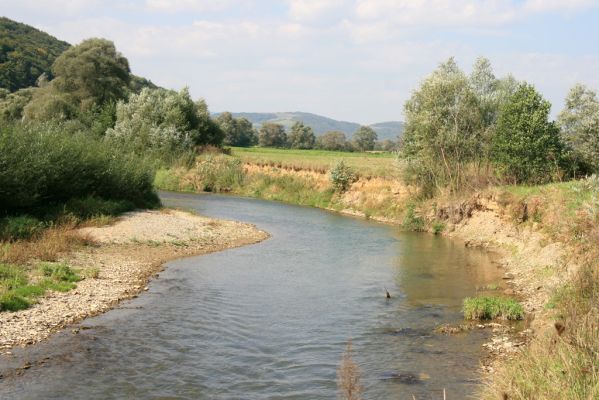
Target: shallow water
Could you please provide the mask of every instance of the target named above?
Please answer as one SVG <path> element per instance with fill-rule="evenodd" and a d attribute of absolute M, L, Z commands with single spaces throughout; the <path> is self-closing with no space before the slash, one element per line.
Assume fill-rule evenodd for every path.
<path fill-rule="evenodd" d="M 5 399 L 333 399 L 336 392 L 336 372 L 348 338 L 353 341 L 353 357 L 361 368 L 365 399 L 439 399 L 444 387 L 450 399 L 460 399 L 474 393 L 484 332 L 453 336 L 437 335 L 432 330 L 441 323 L 459 323 L 461 299 L 475 293 L 475 287 L 498 281 L 500 274 L 485 252 L 465 248 L 462 243 L 426 234 L 400 233 L 397 228 L 309 208 L 235 197 L 162 193 L 163 203 L 168 206 L 194 209 L 206 215 L 250 222 L 272 234 L 271 238 L 259 244 L 171 262 L 143 295 L 104 315 L 84 321 L 79 335 L 66 331 L 43 344 L 16 351 L 14 358 L 0 358 L 0 398 Z M 20 376 L 15 376 L 14 369 L 27 361 L 33 365 Z M 384 286 L 391 292 L 391 300 L 384 299 Z"/>

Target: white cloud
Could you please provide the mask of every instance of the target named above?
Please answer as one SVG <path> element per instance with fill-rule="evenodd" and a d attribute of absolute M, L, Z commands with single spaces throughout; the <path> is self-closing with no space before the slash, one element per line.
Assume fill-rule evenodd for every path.
<path fill-rule="evenodd" d="M 303 21 L 311 21 L 319 19 L 323 17 L 330 17 L 336 13 L 345 6 L 347 8 L 351 2 L 340 0 L 289 0 L 289 14 L 292 19 Z"/>
<path fill-rule="evenodd" d="M 152 11 L 169 12 L 171 13 L 187 11 L 196 12 L 209 12 L 225 10 L 233 5 L 236 1 L 232 0 L 146 0 L 146 7 Z"/>

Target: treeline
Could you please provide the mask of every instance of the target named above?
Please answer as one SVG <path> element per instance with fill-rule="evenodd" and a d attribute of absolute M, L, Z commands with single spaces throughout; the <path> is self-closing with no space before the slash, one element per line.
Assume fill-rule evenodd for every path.
<path fill-rule="evenodd" d="M 190 159 L 198 147 L 223 144 L 223 132 L 211 117 L 204 99 L 193 101 L 187 89 L 178 92 L 157 88 L 148 81 L 131 74 L 128 61 L 109 40 L 89 39 L 63 52 L 52 64 L 50 75 L 44 73 L 38 77 L 36 86 L 14 91 L 0 90 L 0 215 L 33 214 L 42 216 L 73 204 L 101 205 L 103 201 L 120 203 L 115 209 L 152 206 L 159 203 L 153 188 L 155 168 L 179 159 Z"/>
<path fill-rule="evenodd" d="M 407 180 L 422 187 L 425 194 L 430 195 L 439 190 L 459 191 L 465 188 L 482 186 L 491 183 L 526 184 L 539 184 L 599 172 L 599 101 L 595 92 L 582 85 L 576 85 L 567 96 L 565 105 L 556 122 L 550 119 L 551 104 L 529 83 L 518 81 L 511 75 L 501 78 L 496 77 L 488 60 L 482 57 L 477 60 L 470 75 L 465 74 L 451 57 L 428 76 L 405 104 L 405 128 L 399 154 Z"/>
<path fill-rule="evenodd" d="M 259 130 L 255 129 L 250 121 L 243 117 L 235 119 L 230 112 L 223 112 L 216 117 L 216 121 L 224 135 L 224 144 L 230 146 L 247 147 L 252 146 L 301 149 L 317 149 L 335 151 L 370 151 L 375 150 L 392 151 L 397 149 L 398 143 L 391 140 L 378 141 L 377 133 L 370 127 L 362 126 L 354 133 L 350 141 L 342 131 L 329 131 L 320 136 L 316 137 L 312 128 L 298 121 L 293 124 L 288 133 L 282 124 L 269 122 L 262 124 Z"/>

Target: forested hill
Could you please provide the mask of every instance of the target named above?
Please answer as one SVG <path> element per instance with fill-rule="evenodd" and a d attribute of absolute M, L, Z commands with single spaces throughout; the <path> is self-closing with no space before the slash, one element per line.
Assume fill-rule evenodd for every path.
<path fill-rule="evenodd" d="M 25 87 L 35 86 L 37 78 L 44 72 L 50 77 L 52 65 L 56 58 L 70 46 L 67 42 L 61 41 L 46 33 L 27 25 L 9 19 L 4 17 L 0 17 L 0 88 L 5 88 L 12 92 Z"/>
<path fill-rule="evenodd" d="M 44 72 L 48 78 L 52 79 L 51 67 L 57 57 L 70 47 L 71 45 L 31 26 L 11 20 L 5 17 L 0 17 L 0 88 L 7 89 L 12 92 L 25 88 L 36 86 L 36 81 Z M 146 78 L 131 75 L 130 85 L 133 92 L 137 93 L 145 87 L 154 88 L 158 87 Z"/>
<path fill-rule="evenodd" d="M 315 114 L 303 112 L 291 112 L 259 113 L 239 112 L 237 113 L 232 113 L 235 118 L 247 118 L 254 126 L 259 128 L 263 123 L 268 122 L 281 124 L 285 126 L 287 130 L 297 121 L 301 122 L 305 125 L 311 127 L 316 135 L 321 135 L 329 131 L 339 131 L 344 133 L 350 138 L 361 126 L 357 123 L 337 120 Z M 398 121 L 389 121 L 370 125 L 377 133 L 379 141 L 387 139 L 395 140 L 400 136 L 403 129 L 403 123 Z"/>

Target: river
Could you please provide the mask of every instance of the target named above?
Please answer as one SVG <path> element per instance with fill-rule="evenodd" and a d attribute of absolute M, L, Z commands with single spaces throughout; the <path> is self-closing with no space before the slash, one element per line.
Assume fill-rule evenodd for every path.
<path fill-rule="evenodd" d="M 477 286 L 499 282 L 500 273 L 485 252 L 466 248 L 462 243 L 433 235 L 399 232 L 398 228 L 310 208 L 227 196 L 161 193 L 164 205 L 194 210 L 208 216 L 250 222 L 273 235 L 270 239 L 255 245 L 170 262 L 145 293 L 114 310 L 81 323 L 79 335 L 68 330 L 39 345 L 15 351 L 16 359 L 38 361 L 21 376 L 0 379 L 0 399 L 335 399 L 336 372 L 348 339 L 353 342 L 353 358 L 360 367 L 365 399 L 440 399 L 444 388 L 449 399 L 463 399 L 477 389 L 484 330 L 450 337 L 432 332 L 441 323 L 460 323 L 462 298 L 475 294 Z M 384 297 L 384 287 L 391 293 L 391 300 Z"/>

